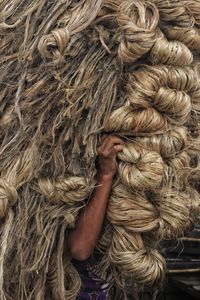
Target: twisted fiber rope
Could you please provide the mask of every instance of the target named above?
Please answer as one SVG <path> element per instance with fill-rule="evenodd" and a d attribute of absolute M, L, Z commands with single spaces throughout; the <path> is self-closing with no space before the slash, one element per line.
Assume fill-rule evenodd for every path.
<path fill-rule="evenodd" d="M 75 299 L 82 281 L 70 261 L 65 240 L 94 188 L 96 148 L 102 132 L 118 134 L 127 141 L 122 152 L 118 154 L 118 172 L 110 195 L 105 224 L 95 251 L 103 255 L 96 273 L 105 278 L 111 271 L 117 289 L 122 290 L 117 297 L 125 299 L 129 290 L 127 282 L 131 277 L 139 290 L 145 286 L 158 287 L 163 280 L 165 269 L 165 262 L 158 250 L 159 240 L 181 237 L 196 221 L 200 209 L 199 188 L 200 171 L 199 164 L 199 101 L 200 97 L 199 62 L 199 1 L 124 0 L 40 1 L 16 1 L 1 0 L 0 5 L 0 33 L 2 44 L 0 51 L 0 173 L 0 215 L 1 219 L 0 254 L 0 299 Z"/>
<path fill-rule="evenodd" d="M 164 165 L 162 159 L 158 153 L 153 151 L 146 150 L 137 146 L 132 143 L 127 143 L 122 152 L 118 154 L 119 161 L 118 171 L 121 182 L 134 190 L 143 190 L 144 188 L 149 189 L 153 189 L 159 187 L 161 183 L 164 170 Z"/>
<path fill-rule="evenodd" d="M 111 195 L 107 213 L 107 216 L 110 222 L 114 225 L 121 226 L 125 226 L 127 230 L 135 232 L 145 232 L 153 229 L 157 227 L 158 219 L 158 212 L 152 203 L 149 202 L 146 198 L 145 194 L 137 193 L 133 194 L 130 188 L 125 189 L 123 184 L 121 184 L 116 186 L 113 190 Z M 141 215 L 144 216 L 141 221 Z"/>
<path fill-rule="evenodd" d="M 73 205 L 77 202 L 82 201 L 88 197 L 88 196 L 94 188 L 94 184 L 87 182 L 86 178 L 76 177 L 71 177 L 67 178 L 62 178 L 52 181 L 48 178 L 44 179 L 39 179 L 38 184 L 39 188 L 44 196 L 50 201 L 54 203 L 58 203 L 61 201 L 65 202 L 69 205 Z"/>
<path fill-rule="evenodd" d="M 158 6 L 160 14 L 161 21 L 163 21 L 162 28 L 167 37 L 173 40 L 182 41 L 189 49 L 198 50 L 199 48 L 200 38 L 198 26 L 199 26 L 199 3 L 196 1 L 181 1 L 179 4 L 178 1 L 169 2 L 165 1 L 155 1 Z M 174 25 L 170 27 L 169 21 L 173 21 Z"/>
<path fill-rule="evenodd" d="M 52 56 L 59 59 L 64 53 L 70 40 L 70 37 L 85 29 L 96 17 L 102 5 L 102 0 L 98 0 L 96 1 L 84 1 L 78 5 L 76 7 L 75 13 L 72 12 L 74 11 L 73 7 L 68 11 L 68 15 L 66 16 L 65 25 L 66 27 L 54 30 L 49 34 L 42 37 L 39 42 L 38 47 L 39 50 L 42 55 L 47 58 L 52 58 Z M 50 48 L 53 51 L 49 51 Z"/>
<path fill-rule="evenodd" d="M 182 43 L 178 41 L 168 41 L 161 32 L 157 37 L 156 41 L 151 50 L 150 56 L 152 63 L 156 64 L 160 64 L 174 65 L 178 66 L 187 65 L 191 64 L 193 60 L 193 56 L 190 50 Z"/>
<path fill-rule="evenodd" d="M 137 143 L 147 150 L 152 150 L 159 153 L 163 159 L 173 157 L 176 153 L 180 153 L 181 151 L 187 147 L 188 138 L 187 135 L 187 131 L 185 127 L 183 126 L 176 127 L 176 128 L 170 131 L 166 132 L 166 134 L 161 134 L 153 136 L 147 137 L 137 137 L 135 138 L 135 142 Z M 194 144 L 195 142 L 194 141 L 190 144 Z"/>
<path fill-rule="evenodd" d="M 163 70 L 162 66 L 159 70 L 159 73 L 151 67 L 149 69 L 147 66 L 142 69 L 136 72 L 129 76 L 130 83 L 128 85 L 128 99 L 130 103 L 133 107 L 142 108 L 154 107 L 156 109 L 170 120 L 171 123 L 180 124 L 180 125 L 184 124 L 187 120 L 189 116 L 191 109 L 191 105 L 190 89 L 184 86 L 184 78 L 181 78 L 181 76 L 176 76 L 171 69 L 164 68 Z M 175 83 L 172 86 L 172 75 Z M 140 81 L 141 78 L 145 78 L 147 81 Z M 196 74 L 195 80 L 198 81 L 198 75 Z M 179 86 L 182 86 L 181 90 L 179 90 Z M 180 71 L 184 72 L 184 68 Z M 193 80 L 193 84 L 195 84 Z"/>
<path fill-rule="evenodd" d="M 0 179 L 0 201 L 1 205 L 0 210 L 0 216 L 1 218 L 4 217 L 9 206 L 11 206 L 15 204 L 18 198 L 18 195 L 16 189 L 11 185 L 3 179 Z"/>
<path fill-rule="evenodd" d="M 2 171 L 0 181 L 0 217 L 2 218 L 6 216 L 6 213 L 9 207 L 15 205 L 19 197 L 17 190 L 22 185 L 31 179 L 34 175 L 34 163 L 32 160 L 32 155 L 37 155 L 37 150 L 35 146 L 32 146 L 34 147 L 28 149 L 22 154 L 18 156 L 7 169 Z"/>
<path fill-rule="evenodd" d="M 165 265 L 163 257 L 154 249 L 145 249 L 142 239 L 140 234 L 135 234 L 131 236 L 123 227 L 114 227 L 113 232 L 113 237 L 111 246 L 109 250 L 109 255 L 110 259 L 121 271 L 122 275 L 128 276 L 132 275 L 135 281 L 140 284 L 144 283 L 148 285 L 158 284 L 157 280 L 159 280 L 163 275 L 163 269 Z"/>
<path fill-rule="evenodd" d="M 135 61 L 151 49 L 155 42 L 156 38 L 156 29 L 158 24 L 159 18 L 159 14 L 156 6 L 149 1 L 135 1 L 130 0 L 126 1 L 123 1 L 119 7 L 117 19 L 119 25 L 119 29 L 117 33 L 119 42 L 120 42 L 118 50 L 119 57 L 126 62 L 133 62 Z"/>
<path fill-rule="evenodd" d="M 185 225 L 185 220 L 189 219 L 189 210 L 187 205 L 189 205 L 190 199 L 186 193 L 181 192 L 177 193 L 177 191 L 166 188 L 163 189 L 159 192 L 154 192 L 150 197 L 151 203 L 145 194 L 133 194 L 130 189 L 124 193 L 123 185 L 118 185 L 113 191 L 111 195 L 111 199 L 107 214 L 111 223 L 122 227 L 125 226 L 127 230 L 135 232 L 147 232 L 152 230 L 156 233 L 158 238 L 171 239 L 175 236 L 182 236 L 187 228 L 191 225 L 189 221 Z M 144 216 L 144 219 L 141 219 L 140 215 Z M 118 207 L 118 215 L 116 212 Z"/>

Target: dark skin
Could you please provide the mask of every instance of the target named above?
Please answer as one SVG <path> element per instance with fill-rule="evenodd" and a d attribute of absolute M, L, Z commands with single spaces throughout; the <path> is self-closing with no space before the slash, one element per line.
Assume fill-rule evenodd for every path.
<path fill-rule="evenodd" d="M 75 229 L 71 232 L 68 238 L 69 251 L 71 256 L 75 259 L 80 260 L 85 260 L 89 258 L 93 251 L 97 243 L 104 219 L 113 180 L 117 170 L 116 156 L 119 151 L 122 151 L 124 145 L 124 141 L 118 137 L 113 135 L 109 135 L 103 137 L 101 145 L 97 148 L 98 156 L 97 180 L 97 184 L 89 201 L 84 209 L 81 213 L 76 223 Z"/>

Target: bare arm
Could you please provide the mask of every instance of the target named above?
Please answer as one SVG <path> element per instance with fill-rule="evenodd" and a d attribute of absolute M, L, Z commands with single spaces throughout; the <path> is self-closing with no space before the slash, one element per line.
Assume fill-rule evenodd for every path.
<path fill-rule="evenodd" d="M 94 190 L 90 200 L 85 209 L 81 213 L 77 221 L 75 228 L 71 233 L 68 238 L 69 251 L 72 257 L 78 260 L 84 260 L 88 258 L 92 253 L 95 247 L 100 233 L 104 218 L 108 201 L 113 179 L 116 172 L 116 155 L 118 151 L 121 151 L 124 143 L 121 139 L 115 136 L 106 136 L 101 145 L 98 149 L 99 159 L 97 174 L 97 185 Z"/>

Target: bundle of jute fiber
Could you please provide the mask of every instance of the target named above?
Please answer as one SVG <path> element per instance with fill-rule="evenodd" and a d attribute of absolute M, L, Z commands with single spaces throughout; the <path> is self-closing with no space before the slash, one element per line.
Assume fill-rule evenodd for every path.
<path fill-rule="evenodd" d="M 184 0 L 180 2 L 178 0 L 174 1 L 167 1 L 155 0 L 155 2 L 158 7 L 160 14 L 161 23 L 161 27 L 164 32 L 168 38 L 179 41 L 183 42 L 188 48 L 194 50 L 198 50 L 200 45 L 199 24 L 199 5 L 200 5 L 198 0 L 194 1 L 190 1 Z"/>
<path fill-rule="evenodd" d="M 159 251 L 159 242 L 163 239 L 178 238 L 191 228 L 200 212 L 199 182 L 200 176 L 199 153 L 200 143 L 199 127 L 200 95 L 199 40 L 199 21 L 200 2 L 193 0 L 176 1 L 172 0 L 66 0 L 62 1 L 32 0 L 0 0 L 0 219 L 0 299 L 8 300 L 21 299 L 53 300 L 76 299 L 81 284 L 81 280 L 68 255 L 66 242 L 68 234 L 74 226 L 79 214 L 90 197 L 95 185 L 97 147 L 103 133 L 117 134 L 126 141 L 122 152 L 118 154 L 118 170 L 111 192 L 104 226 L 95 251 L 102 255 L 97 272 L 102 279 L 108 272 L 113 276 L 115 288 L 120 292 L 113 299 L 126 299 L 126 294 L 147 285 L 156 288 L 162 284 L 166 267 L 164 259 Z"/>

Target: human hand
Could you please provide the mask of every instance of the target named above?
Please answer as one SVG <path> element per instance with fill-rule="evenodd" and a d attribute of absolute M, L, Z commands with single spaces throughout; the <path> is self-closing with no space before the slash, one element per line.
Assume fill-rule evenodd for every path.
<path fill-rule="evenodd" d="M 102 176 L 108 179 L 112 179 L 114 176 L 117 170 L 116 156 L 119 151 L 122 151 L 123 147 L 125 143 L 122 139 L 116 136 L 112 135 L 105 135 L 102 140 L 101 145 L 97 148 L 98 158 L 97 176 L 102 177 Z"/>

